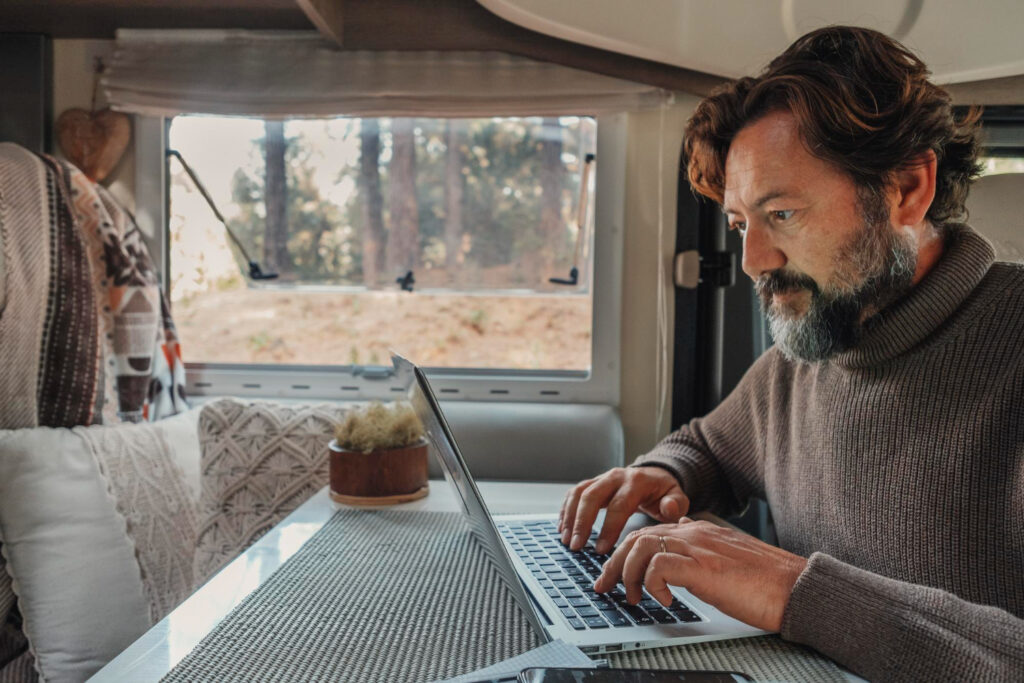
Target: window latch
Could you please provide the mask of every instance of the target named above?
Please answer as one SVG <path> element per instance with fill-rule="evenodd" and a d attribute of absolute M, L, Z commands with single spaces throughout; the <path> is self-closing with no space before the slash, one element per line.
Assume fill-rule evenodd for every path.
<path fill-rule="evenodd" d="M 396 282 L 400 285 L 401 290 L 410 292 L 414 292 L 414 287 L 415 281 L 413 271 L 410 270 L 403 276 L 396 278 Z"/>
<path fill-rule="evenodd" d="M 555 277 L 549 278 L 549 282 L 553 284 L 557 284 L 574 286 L 578 284 L 578 268 L 574 265 L 570 271 L 569 278 L 559 278 Z"/>
<path fill-rule="evenodd" d="M 385 380 L 394 376 L 396 371 L 386 366 L 379 366 L 373 365 L 363 366 L 357 365 L 351 367 L 352 376 L 361 376 L 365 379 L 370 380 Z"/>
<path fill-rule="evenodd" d="M 702 257 L 697 250 L 689 250 L 676 254 L 674 262 L 674 283 L 676 287 L 686 289 L 696 289 L 698 285 L 702 283 L 718 287 L 727 287 L 735 284 L 736 272 L 736 255 L 732 252 L 714 252 Z"/>

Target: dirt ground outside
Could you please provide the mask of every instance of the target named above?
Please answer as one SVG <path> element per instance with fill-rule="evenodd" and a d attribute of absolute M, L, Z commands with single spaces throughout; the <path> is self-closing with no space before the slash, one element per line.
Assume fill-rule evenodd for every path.
<path fill-rule="evenodd" d="M 316 365 L 389 364 L 389 349 L 396 350 L 422 366 L 435 367 L 588 370 L 591 364 L 592 298 L 588 295 L 495 296 L 433 293 L 278 290 L 240 288 L 210 292 L 173 302 L 173 314 L 187 362 L 264 363 Z"/>

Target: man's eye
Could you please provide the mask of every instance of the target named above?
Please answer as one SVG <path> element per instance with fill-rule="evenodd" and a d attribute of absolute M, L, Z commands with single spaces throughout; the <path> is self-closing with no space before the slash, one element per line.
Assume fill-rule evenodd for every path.
<path fill-rule="evenodd" d="M 729 224 L 729 230 L 735 230 L 741 233 L 746 230 L 746 223 L 742 221 L 734 221 Z"/>
<path fill-rule="evenodd" d="M 780 221 L 785 221 L 792 217 L 795 212 L 794 210 L 777 210 L 775 211 L 771 211 L 769 212 L 773 219 Z"/>

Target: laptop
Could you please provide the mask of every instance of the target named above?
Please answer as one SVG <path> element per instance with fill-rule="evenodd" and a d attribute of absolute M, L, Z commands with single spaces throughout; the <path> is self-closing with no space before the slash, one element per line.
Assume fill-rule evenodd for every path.
<path fill-rule="evenodd" d="M 462 456 L 432 388 L 422 370 L 398 355 L 391 355 L 397 377 L 409 387 L 409 397 L 451 487 L 455 491 L 474 538 L 490 560 L 543 643 L 560 638 L 587 653 L 603 653 L 760 635 L 767 633 L 729 617 L 680 588 L 671 587 L 675 600 L 665 609 L 646 592 L 637 606 L 627 604 L 622 584 L 606 594 L 596 594 L 591 587 L 608 555 L 597 554 L 593 545 L 597 535 L 596 529 L 584 550 L 573 552 L 561 544 L 557 529 L 557 514 L 491 515 Z"/>

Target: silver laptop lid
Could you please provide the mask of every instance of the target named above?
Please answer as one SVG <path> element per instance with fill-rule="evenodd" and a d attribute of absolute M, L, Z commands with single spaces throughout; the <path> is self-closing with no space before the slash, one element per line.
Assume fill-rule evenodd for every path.
<path fill-rule="evenodd" d="M 427 437 L 436 453 L 447 480 L 457 495 L 473 535 L 507 586 L 542 642 L 547 642 L 552 639 L 543 626 L 543 620 L 536 605 L 526 592 L 514 568 L 512 561 L 471 475 L 441 410 L 438 401 L 423 372 L 412 363 L 399 355 L 393 353 L 392 360 L 397 376 L 409 386 L 409 399 L 424 427 Z"/>

